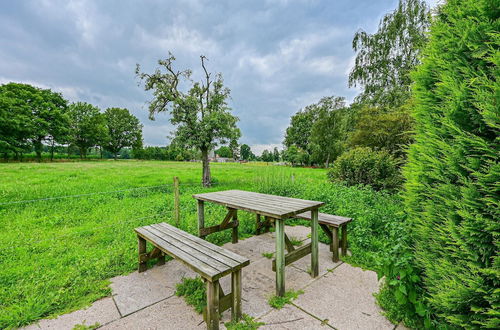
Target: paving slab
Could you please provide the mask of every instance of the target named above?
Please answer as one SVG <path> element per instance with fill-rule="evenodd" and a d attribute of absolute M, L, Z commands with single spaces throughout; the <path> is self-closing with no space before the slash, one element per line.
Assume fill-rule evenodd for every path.
<path fill-rule="evenodd" d="M 231 242 L 224 244 L 223 247 L 238 254 L 247 258 L 252 262 L 262 259 L 263 257 L 262 253 L 275 252 L 275 244 L 274 240 L 269 233 L 259 235 L 250 237 L 240 241 L 236 244 L 232 244 Z"/>
<path fill-rule="evenodd" d="M 318 244 L 319 254 L 319 276 L 323 276 L 330 270 L 340 265 L 343 262 L 339 260 L 339 261 L 334 263 L 332 259 L 333 253 L 329 249 L 329 245 L 321 243 Z M 306 272 L 310 272 L 311 262 L 311 255 L 307 255 L 291 264 L 291 266 Z M 307 244 L 311 241 L 308 239 L 302 244 Z"/>
<path fill-rule="evenodd" d="M 276 309 L 255 321 L 266 323 L 258 329 L 287 329 L 291 330 L 314 329 L 332 329 L 327 323 L 319 320 L 304 312 L 298 308 L 292 305 L 286 305 L 280 309 Z"/>
<path fill-rule="evenodd" d="M 175 285 L 181 282 L 183 277 L 194 277 L 198 274 L 177 260 L 171 260 L 160 266 L 154 266 L 145 272 L 139 273 L 137 271 L 125 276 L 119 276 L 111 279 L 111 288 L 113 293 L 113 297 L 122 316 L 125 316 L 175 294 Z"/>
<path fill-rule="evenodd" d="M 247 314 L 255 318 L 263 315 L 271 311 L 272 307 L 268 305 L 268 300 L 275 295 L 275 274 L 272 270 L 272 265 L 271 260 L 264 258 L 257 262 L 253 262 L 242 270 L 242 311 Z M 285 280 L 286 290 L 298 290 L 313 280 L 309 274 L 291 267 L 286 267 L 285 274 Z M 230 292 L 230 276 L 226 276 L 219 281 L 225 293 Z M 225 311 L 222 318 L 226 323 L 230 318 L 230 311 Z"/>
<path fill-rule="evenodd" d="M 328 324 L 338 329 L 393 329 L 394 325 L 389 322 L 381 313 L 381 309 L 376 304 L 373 293 L 378 291 L 378 283 L 376 273 L 371 271 L 364 271 L 359 268 L 353 267 L 347 264 L 342 264 L 333 271 L 307 286 L 304 294 L 299 296 L 294 302 L 299 307 L 323 320 L 328 318 Z"/>
<path fill-rule="evenodd" d="M 202 315 L 196 313 L 192 307 L 187 305 L 182 297 L 173 296 L 144 309 L 103 326 L 101 329 L 111 330 L 112 329 L 200 329 L 206 329 L 206 325 L 203 321 Z"/>
<path fill-rule="evenodd" d="M 54 319 L 45 319 L 22 329 L 30 330 L 43 329 L 72 329 L 77 325 L 93 325 L 97 323 L 101 324 L 105 324 L 120 318 L 120 315 L 112 299 L 108 297 L 97 301 L 87 308 L 70 313 L 62 315 Z"/>

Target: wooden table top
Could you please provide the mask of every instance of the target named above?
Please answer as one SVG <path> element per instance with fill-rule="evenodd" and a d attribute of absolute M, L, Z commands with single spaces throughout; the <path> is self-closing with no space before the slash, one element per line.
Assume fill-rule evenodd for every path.
<path fill-rule="evenodd" d="M 227 207 L 246 211 L 278 219 L 286 219 L 300 213 L 316 209 L 326 204 L 323 202 L 299 199 L 239 190 L 228 190 L 222 191 L 198 194 L 192 196 L 198 200 L 216 203 Z"/>

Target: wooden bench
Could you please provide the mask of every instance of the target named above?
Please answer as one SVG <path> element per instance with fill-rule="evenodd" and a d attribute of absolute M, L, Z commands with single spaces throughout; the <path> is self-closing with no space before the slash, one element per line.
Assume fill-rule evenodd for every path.
<path fill-rule="evenodd" d="M 138 237 L 139 263 L 139 273 L 147 269 L 147 261 L 158 257 L 160 263 L 164 263 L 166 254 L 181 261 L 199 274 L 205 280 L 207 287 L 207 306 L 203 314 L 208 329 L 219 329 L 219 314 L 230 308 L 232 320 L 238 321 L 241 317 L 241 294 L 242 290 L 241 281 L 241 269 L 249 264 L 249 260 L 232 252 L 183 231 L 166 223 L 159 223 L 134 229 Z M 218 280 L 227 274 L 231 274 L 231 285 L 232 293 L 224 294 Z M 146 241 L 150 242 L 154 247 L 151 252 L 146 252 Z"/>
<path fill-rule="evenodd" d="M 352 221 L 352 218 L 343 217 L 339 216 L 322 213 L 318 213 L 318 222 L 320 226 L 325 233 L 330 239 L 330 251 L 333 252 L 333 261 L 335 262 L 339 261 L 339 243 L 341 247 L 342 256 L 345 256 L 347 251 L 347 224 Z M 306 212 L 295 215 L 295 217 L 300 219 L 311 220 L 311 212 Z M 338 231 L 340 227 L 342 230 L 342 238 L 339 242 L 339 235 Z"/>

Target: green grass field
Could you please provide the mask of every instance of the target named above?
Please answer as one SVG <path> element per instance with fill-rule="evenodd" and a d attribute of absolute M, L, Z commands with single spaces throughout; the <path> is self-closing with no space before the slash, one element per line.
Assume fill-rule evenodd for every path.
<path fill-rule="evenodd" d="M 84 307 L 99 298 L 110 294 L 109 278 L 136 270 L 137 255 L 134 227 L 162 221 L 173 223 L 173 176 L 179 176 L 181 183 L 181 221 L 177 226 L 191 233 L 197 233 L 196 201 L 190 196 L 197 192 L 230 189 L 241 189 L 327 201 L 323 211 L 356 217 L 349 235 L 353 263 L 375 268 L 377 255 L 383 247 L 379 233 L 387 229 L 387 221 L 395 218 L 400 206 L 397 198 L 362 188 L 338 186 L 327 182 L 325 170 L 274 166 L 263 163 L 247 164 L 211 164 L 211 170 L 215 185 L 209 189 L 201 187 L 201 163 L 146 161 L 95 161 L 90 162 L 44 163 L 14 163 L 0 164 L 0 328 L 17 327 L 48 317 Z M 208 204 L 206 208 L 206 225 L 218 224 L 225 214 L 224 207 Z M 243 238 L 253 234 L 255 217 L 241 212 L 239 235 Z M 230 230 L 208 236 L 209 241 L 220 244 L 230 241 Z"/>

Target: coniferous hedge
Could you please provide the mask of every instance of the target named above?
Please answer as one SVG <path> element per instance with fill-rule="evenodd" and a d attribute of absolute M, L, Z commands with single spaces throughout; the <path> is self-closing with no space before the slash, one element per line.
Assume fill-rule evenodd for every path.
<path fill-rule="evenodd" d="M 414 115 L 416 123 L 415 143 L 410 147 L 409 160 L 404 172 L 407 181 L 405 187 L 405 203 L 412 229 L 415 254 L 415 266 L 420 269 L 428 306 L 439 321 L 466 328 L 500 328 L 500 260 L 498 256 L 500 229 L 500 210 L 499 205 L 500 183 L 499 144 L 500 140 L 499 85 L 497 78 L 499 74 L 498 63 L 500 59 L 499 44 L 499 11 L 498 0 L 448 0 L 439 10 L 432 25 L 429 43 L 425 50 L 422 64 L 414 75 L 414 93 L 416 104 Z"/>

